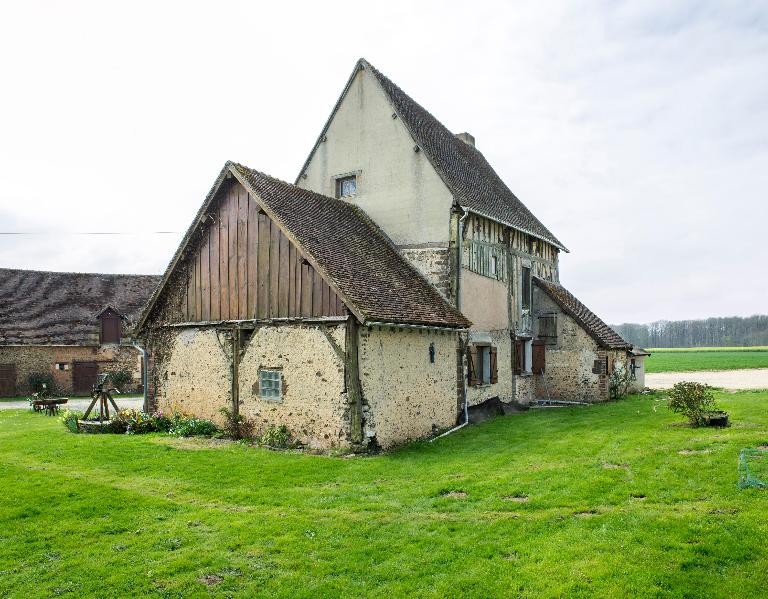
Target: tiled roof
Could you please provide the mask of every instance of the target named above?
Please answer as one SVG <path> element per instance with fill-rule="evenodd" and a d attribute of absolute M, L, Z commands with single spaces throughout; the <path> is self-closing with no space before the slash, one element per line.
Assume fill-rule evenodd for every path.
<path fill-rule="evenodd" d="M 540 288 L 565 312 L 575 319 L 585 331 L 597 341 L 602 347 L 610 349 L 631 349 L 632 345 L 627 342 L 614 330 L 590 310 L 566 289 L 561 285 L 535 277 L 535 284 Z"/>
<path fill-rule="evenodd" d="M 99 345 L 100 322 L 97 316 L 107 307 L 111 307 L 132 322 L 138 317 L 147 300 L 160 280 L 160 276 L 51 272 L 11 269 L 0 269 L 0 345 L 35 345 L 39 344 L 70 345 Z"/>
<path fill-rule="evenodd" d="M 383 231 L 358 207 L 350 203 L 309 191 L 238 164 L 228 163 L 234 174 L 253 195 L 260 199 L 269 215 L 277 221 L 317 265 L 350 308 L 363 317 L 364 322 L 378 321 L 464 328 L 471 324 L 464 316 L 444 300 L 432 285 L 403 257 Z"/>
<path fill-rule="evenodd" d="M 388 78 L 364 59 L 359 59 L 355 70 L 368 68 L 378 81 L 397 113 L 403 121 L 418 145 L 425 153 L 460 205 L 472 211 L 503 223 L 547 241 L 563 250 L 567 249 L 531 212 L 510 190 L 493 169 L 480 151 L 459 139 L 422 106 L 416 102 Z M 320 137 L 321 140 L 330 123 L 330 119 Z M 306 169 L 312 154 L 301 171 Z"/>

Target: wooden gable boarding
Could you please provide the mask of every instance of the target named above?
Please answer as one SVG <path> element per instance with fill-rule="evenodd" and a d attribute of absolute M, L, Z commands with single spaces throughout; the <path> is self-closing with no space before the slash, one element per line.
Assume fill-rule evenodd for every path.
<path fill-rule="evenodd" d="M 227 179 L 210 206 L 198 237 L 192 244 L 183 266 L 187 271 L 187 282 L 182 309 L 185 322 L 338 316 L 347 316 L 346 306 L 324 279 L 309 263 L 273 220 L 259 208 L 257 201 L 237 180 Z"/>

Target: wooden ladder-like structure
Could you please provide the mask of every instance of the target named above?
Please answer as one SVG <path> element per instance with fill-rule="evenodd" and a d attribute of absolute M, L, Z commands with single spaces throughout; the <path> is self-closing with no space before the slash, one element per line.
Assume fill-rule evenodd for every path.
<path fill-rule="evenodd" d="M 99 407 L 99 424 L 104 423 L 105 417 L 108 422 L 110 419 L 110 414 L 109 405 L 111 404 L 114 410 L 114 414 L 118 415 L 119 409 L 112 396 L 112 392 L 118 389 L 106 387 L 106 383 L 110 378 L 110 373 L 104 373 L 97 376 L 97 383 L 93 386 L 91 394 L 93 399 L 81 420 L 85 422 L 98 401 Z"/>

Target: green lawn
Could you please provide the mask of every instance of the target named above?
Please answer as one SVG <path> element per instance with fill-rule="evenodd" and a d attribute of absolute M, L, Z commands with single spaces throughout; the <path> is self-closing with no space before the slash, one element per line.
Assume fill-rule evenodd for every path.
<path fill-rule="evenodd" d="M 56 419 L 21 411 L 0 411 L 0 596 L 208 597 L 253 596 L 285 597 L 520 596 L 763 597 L 768 583 L 768 491 L 737 488 L 737 459 L 740 448 L 768 443 L 768 392 L 717 394 L 735 423 L 730 429 L 693 429 L 673 425 L 680 420 L 651 395 L 585 408 L 536 410 L 467 428 L 434 443 L 420 443 L 388 455 L 344 459 L 269 451 L 235 444 L 153 436 L 73 435 Z"/>
<path fill-rule="evenodd" d="M 715 370 L 725 370 L 757 368 L 768 368 L 768 347 L 746 347 L 744 348 L 661 348 L 651 349 L 652 355 L 645 359 L 646 372 L 669 372 Z"/>

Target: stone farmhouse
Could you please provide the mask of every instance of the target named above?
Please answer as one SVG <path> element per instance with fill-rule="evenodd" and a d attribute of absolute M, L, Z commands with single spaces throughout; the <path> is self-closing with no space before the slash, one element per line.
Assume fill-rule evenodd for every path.
<path fill-rule="evenodd" d="M 319 447 L 388 447 L 460 424 L 472 408 L 490 400 L 526 404 L 538 398 L 597 401 L 608 400 L 608 376 L 613 369 L 631 367 L 632 347 L 559 283 L 559 253 L 568 250 L 499 179 L 468 133 L 454 134 L 363 58 L 352 73 L 293 186 L 233 162 L 225 165 L 178 249 L 138 325 L 150 359 L 148 404 L 218 418 L 223 406 L 255 419 L 260 426 L 285 424 L 302 442 Z"/>
<path fill-rule="evenodd" d="M 126 370 L 134 375 L 129 390 L 142 390 L 142 353 L 132 343 L 129 330 L 161 278 L 156 276 L 48 272 L 0 268 L 0 398 L 33 392 L 28 383 L 31 375 L 49 375 L 58 393 L 84 395 L 89 393 L 100 372 Z"/>

